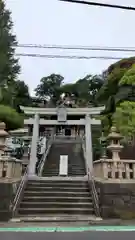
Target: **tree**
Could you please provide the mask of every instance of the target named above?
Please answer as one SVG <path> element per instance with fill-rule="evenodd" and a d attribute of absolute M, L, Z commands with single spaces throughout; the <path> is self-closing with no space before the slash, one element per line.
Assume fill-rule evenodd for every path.
<path fill-rule="evenodd" d="M 125 84 L 121 85 L 120 83 L 121 79 L 126 76 L 126 74 L 132 67 L 135 62 L 135 57 L 133 57 L 131 58 L 123 59 L 110 66 L 104 74 L 105 76 L 105 80 L 103 85 L 97 94 L 96 98 L 98 102 L 99 101 L 100 101 L 105 104 L 106 108 L 105 109 L 102 113 L 104 115 L 108 118 L 109 125 L 111 128 L 112 122 L 112 117 L 116 110 L 116 108 L 120 103 L 121 102 L 125 100 L 129 100 L 129 92 L 131 97 L 133 93 L 133 91 L 131 91 L 132 85 L 130 84 Z M 132 100 L 130 97 L 130 101 Z"/>
<path fill-rule="evenodd" d="M 64 79 L 61 75 L 56 74 L 52 74 L 46 77 L 43 77 L 40 81 L 40 83 L 35 90 L 36 96 L 45 100 L 49 100 L 50 98 L 55 104 L 59 98 L 61 94 L 61 90 L 60 88 L 62 84 Z"/>
<path fill-rule="evenodd" d="M 95 76 L 90 75 L 86 75 L 83 79 L 78 80 L 75 84 L 75 88 L 77 93 L 77 99 L 78 105 L 81 105 L 86 106 L 90 104 L 94 106 L 96 106 L 100 103 L 96 100 L 96 95 L 99 90 L 102 86 L 103 85 L 103 81 L 102 76 L 95 75 Z"/>
<path fill-rule="evenodd" d="M 84 78 L 80 79 L 74 83 L 66 84 L 62 85 L 61 90 L 61 92 L 67 93 L 75 102 L 77 106 L 87 106 L 90 104 L 94 106 L 98 105 L 99 104 L 96 100 L 96 95 L 99 90 L 101 87 L 103 83 L 103 80 L 101 76 L 98 76 L 86 75 Z"/>
<path fill-rule="evenodd" d="M 96 100 L 96 94 L 99 90 L 103 84 L 103 80 L 101 76 L 97 76 L 88 75 L 82 79 L 80 79 L 74 83 L 70 83 L 66 84 L 62 83 L 64 78 L 60 75 L 52 74 L 49 76 L 45 77 L 41 79 L 40 83 L 35 90 L 37 96 L 46 100 L 50 99 L 55 105 L 59 99 L 61 94 L 63 93 L 67 96 L 74 100 L 77 106 L 86 106 L 91 103 L 91 104 L 95 106 L 98 104 Z"/>
<path fill-rule="evenodd" d="M 120 80 L 118 86 L 118 91 L 116 95 L 115 96 L 115 100 L 116 104 L 117 104 L 123 101 L 135 101 L 135 64 L 133 64 L 131 68 L 127 71 L 126 72 L 122 78 Z"/>
<path fill-rule="evenodd" d="M 135 65 L 132 65 L 132 66 L 124 75 L 119 82 L 118 86 L 119 86 L 118 92 L 116 95 L 117 102 L 118 108 L 117 106 L 116 111 L 113 116 L 113 120 L 115 124 L 120 131 L 124 136 L 131 136 L 135 135 Z"/>
<path fill-rule="evenodd" d="M 31 105 L 32 104 L 32 100 L 29 93 L 29 89 L 27 85 L 26 85 L 24 81 L 19 81 L 19 80 L 15 82 L 13 88 L 14 93 L 13 94 L 13 105 L 16 109 L 18 105 L 27 106 Z"/>
<path fill-rule="evenodd" d="M 103 118 L 103 123 L 104 127 L 106 127 L 104 123 L 108 121 L 109 126 L 110 128 L 113 123 L 113 125 L 115 124 L 117 128 L 123 135 L 123 136 L 127 137 L 135 134 L 135 65 L 133 64 L 129 69 L 125 71 L 125 74 L 122 74 L 122 76 L 117 83 L 117 90 L 114 88 L 116 92 L 114 92 L 112 96 L 108 97 L 108 101 L 107 102 L 105 111 L 101 114 L 105 115 L 101 118 Z M 111 92 L 114 90 L 110 90 Z M 121 75 L 116 75 L 119 76 Z"/>
<path fill-rule="evenodd" d="M 102 101 L 104 103 L 108 100 L 110 96 L 115 96 L 119 89 L 119 82 L 121 79 L 130 68 L 132 68 L 132 65 L 135 64 L 135 57 L 130 57 L 132 58 L 123 59 L 111 65 L 103 74 L 105 76 L 105 80 L 103 85 L 97 94 L 96 98 L 97 98 L 98 101 Z"/>
<path fill-rule="evenodd" d="M 11 15 L 10 11 L 5 8 L 5 4 L 3 0 L 1 0 L 0 3 L 0 84 L 1 94 L 1 98 L 3 98 L 2 94 L 2 90 L 5 88 L 8 88 L 8 84 L 13 82 L 16 78 L 20 70 L 20 66 L 18 64 L 18 58 L 17 60 L 14 56 L 15 50 L 14 46 L 16 43 L 16 39 L 15 35 L 12 34 L 12 30 L 13 24 L 11 20 Z"/>
<path fill-rule="evenodd" d="M 116 111 L 113 116 L 113 123 L 124 137 L 134 136 L 135 134 L 135 102 L 125 101 L 121 103 L 120 104 L 116 109 Z"/>
<path fill-rule="evenodd" d="M 5 122 L 7 130 L 13 130 L 17 128 L 21 128 L 23 125 L 23 116 L 20 115 L 15 111 L 16 110 L 8 106 L 2 105 L 0 105 L 0 121 Z"/>
<path fill-rule="evenodd" d="M 13 81 L 12 84 L 8 84 L 8 87 L 3 89 L 3 97 L 0 102 L 2 104 L 10 106 L 16 109 L 17 110 L 19 105 L 28 106 L 30 106 L 32 104 L 32 100 L 30 96 L 28 86 L 24 83 L 26 82 L 22 81 L 18 80 L 19 81 Z"/>

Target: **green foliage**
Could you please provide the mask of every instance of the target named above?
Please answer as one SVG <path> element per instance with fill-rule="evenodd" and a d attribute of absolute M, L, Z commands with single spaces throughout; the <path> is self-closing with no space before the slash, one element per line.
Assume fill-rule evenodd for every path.
<path fill-rule="evenodd" d="M 16 44 L 16 37 L 12 34 L 12 30 L 13 24 L 11 20 L 11 13 L 7 10 L 6 10 L 4 1 L 2 0 L 0 2 L 0 87 L 4 87 L 8 85 L 8 83 L 9 83 L 16 79 L 16 77 L 20 70 L 20 68 L 18 64 L 18 60 L 14 57 L 15 50 L 13 46 L 14 45 Z"/>
<path fill-rule="evenodd" d="M 51 101 L 55 104 L 59 99 L 61 94 L 64 93 L 74 100 L 77 106 L 86 106 L 90 103 L 95 106 L 99 103 L 96 100 L 96 95 L 98 91 L 101 87 L 103 83 L 103 80 L 101 76 L 96 76 L 88 75 L 82 79 L 80 79 L 74 83 L 64 84 L 63 83 L 64 78 L 62 76 L 54 74 L 50 74 L 52 75 L 45 77 L 41 79 L 40 83 L 35 90 L 37 96 L 40 98 Z"/>
<path fill-rule="evenodd" d="M 103 85 L 103 81 L 102 76 L 94 75 L 96 76 L 88 75 L 82 79 L 78 80 L 75 84 L 75 88 L 77 93 L 77 99 L 78 105 L 88 106 L 86 105 L 90 104 L 94 106 L 99 105 L 99 103 L 96 99 L 96 95 L 99 90 L 102 86 Z"/>
<path fill-rule="evenodd" d="M 60 88 L 62 84 L 64 78 L 60 75 L 56 74 L 51 74 L 50 76 L 44 77 L 40 80 L 40 83 L 35 90 L 36 96 L 39 96 L 37 97 L 47 100 L 45 99 L 49 100 L 47 99 L 53 99 L 55 103 L 59 98 L 61 93 L 61 92 Z"/>
<path fill-rule="evenodd" d="M 4 121 L 6 123 L 7 129 L 14 129 L 22 126 L 23 124 L 23 118 L 12 108 L 10 107 L 14 107 L 17 108 L 17 105 L 21 104 L 20 103 L 20 98 L 24 100 L 24 96 L 26 96 L 26 90 L 24 95 L 23 96 L 24 90 L 24 88 L 19 89 L 17 86 L 21 83 L 17 80 L 17 75 L 18 75 L 20 71 L 20 67 L 18 63 L 18 59 L 15 58 L 15 50 L 14 45 L 16 45 L 17 44 L 15 35 L 13 35 L 12 30 L 13 24 L 11 18 L 11 12 L 6 9 L 5 4 L 3 0 L 1 0 L 0 3 L 0 105 L 0 121 Z"/>
<path fill-rule="evenodd" d="M 23 116 L 20 115 L 15 111 L 16 110 L 8 106 L 2 105 L 0 105 L 0 121 L 5 122 L 6 126 L 7 129 L 10 130 L 14 130 L 14 129 L 23 127 Z"/>
<path fill-rule="evenodd" d="M 107 71 L 104 73 L 105 79 L 103 86 L 101 88 L 98 93 L 96 97 L 98 102 L 99 101 L 100 101 L 105 104 L 106 107 L 102 114 L 103 114 L 106 119 L 108 120 L 109 128 L 111 127 L 114 120 L 114 114 L 117 121 L 117 125 L 121 125 L 123 123 L 119 124 L 118 124 L 122 119 L 120 121 L 116 118 L 120 118 L 122 116 L 122 112 L 121 112 L 124 107 L 125 106 L 119 105 L 124 101 L 131 101 L 131 102 L 135 101 L 135 57 L 131 58 L 125 59 L 120 60 L 122 61 L 117 62 L 109 67 Z M 125 125 L 125 122 L 123 122 L 124 126 L 120 126 L 122 132 L 127 135 L 127 129 Z M 131 134 L 130 127 L 129 128 L 129 134 Z M 125 128 L 125 132 L 123 132 L 124 127 Z M 130 125 L 132 124 L 130 121 Z M 117 106 L 117 111 L 116 109 Z"/>
<path fill-rule="evenodd" d="M 122 136 L 133 136 L 135 133 L 135 102 L 132 102 L 127 101 L 120 103 L 120 104 L 116 109 L 116 111 L 113 116 L 113 125 L 115 125 L 119 131 L 124 135 Z"/>
<path fill-rule="evenodd" d="M 135 65 L 135 57 L 131 57 L 129 58 L 125 58 L 119 61 L 118 61 L 115 63 L 109 66 L 109 67 L 106 72 L 107 74 L 108 75 L 114 71 L 114 70 L 118 68 L 121 69 L 126 69 L 127 70 L 131 68 L 134 63 Z"/>
<path fill-rule="evenodd" d="M 122 59 L 122 60 L 117 62 L 109 67 L 104 75 L 106 76 L 105 80 L 103 85 L 97 94 L 96 99 L 97 97 L 97 101 L 101 101 L 106 104 L 110 96 L 114 96 L 118 93 L 120 89 L 119 87 L 124 84 L 128 81 L 130 84 L 130 81 L 134 81 L 131 79 L 134 74 L 135 74 L 134 66 L 135 62 L 135 57 L 131 57 L 133 58 Z M 130 74 L 130 78 L 129 80 L 129 76 Z M 132 68 L 133 65 L 133 70 Z"/>
<path fill-rule="evenodd" d="M 124 75 L 120 80 L 119 82 L 119 86 L 126 85 L 135 86 L 135 65 L 133 65 Z"/>
<path fill-rule="evenodd" d="M 29 93 L 29 89 L 27 85 L 26 85 L 24 81 L 19 81 L 19 80 L 15 82 L 13 88 L 14 91 L 13 96 L 13 105 L 16 109 L 18 105 L 27 106 L 31 105 L 32 104 L 32 100 Z"/>
<path fill-rule="evenodd" d="M 106 103 L 107 100 L 108 102 L 109 97 L 115 95 L 118 91 L 118 85 L 120 80 L 124 75 L 127 70 L 128 69 L 122 68 L 123 69 L 119 68 L 114 69 L 110 74 L 108 74 L 106 79 L 107 80 L 105 80 L 103 85 L 97 94 L 96 99 L 97 97 L 97 101 L 103 101 L 101 102 Z"/>

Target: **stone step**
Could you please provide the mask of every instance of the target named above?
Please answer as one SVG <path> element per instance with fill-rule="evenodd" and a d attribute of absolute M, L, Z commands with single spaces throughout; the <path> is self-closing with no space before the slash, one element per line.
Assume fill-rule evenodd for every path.
<path fill-rule="evenodd" d="M 70 173 L 64 177 L 81 177 L 86 175 L 83 173 L 76 174 L 74 173 L 75 174 Z M 45 173 L 41 176 L 48 177 L 57 177 L 62 175 L 49 173 Z"/>
<path fill-rule="evenodd" d="M 70 196 L 72 197 L 68 196 L 61 197 L 53 196 L 28 196 L 26 197 L 25 195 L 22 202 L 28 202 L 30 201 L 37 202 L 41 201 L 39 202 L 49 202 L 53 201 L 58 202 L 74 202 L 72 203 L 76 202 L 74 203 L 79 202 L 92 202 L 92 197 L 84 197 Z"/>
<path fill-rule="evenodd" d="M 68 176 L 83 176 L 86 174 L 85 167 L 84 158 L 82 152 L 81 143 L 78 144 L 80 145 L 79 152 L 75 152 L 74 150 L 76 146 L 76 143 L 65 143 L 65 144 L 61 142 L 61 144 L 54 143 L 51 148 L 50 152 L 46 160 L 43 170 L 42 176 L 58 176 L 59 174 L 59 169 L 60 155 L 68 155 Z"/>
<path fill-rule="evenodd" d="M 32 208 L 19 208 L 18 210 L 18 214 L 24 215 L 28 215 L 31 214 L 29 215 L 44 214 L 57 214 L 55 213 L 64 214 L 62 213 L 67 214 L 89 214 L 87 215 L 92 214 L 94 214 L 94 212 L 93 208 L 34 208 L 30 207 Z"/>
<path fill-rule="evenodd" d="M 80 164 L 77 166 L 73 166 L 73 165 L 69 167 L 68 165 L 68 170 L 73 170 L 71 169 L 78 170 L 84 170 L 85 169 L 83 165 L 83 167 L 80 166 Z M 44 171 L 45 170 L 51 169 L 49 170 L 55 169 L 53 170 L 59 169 L 59 164 L 57 165 L 53 165 L 52 167 L 50 163 L 48 166 L 44 166 L 47 168 L 45 169 L 44 167 Z M 56 167 L 56 169 L 53 168 Z"/>
<path fill-rule="evenodd" d="M 55 173 L 59 173 L 59 168 L 57 169 L 52 169 L 54 168 L 50 169 L 52 168 L 47 168 L 47 169 L 43 171 L 46 173 L 50 172 Z M 80 173 L 78 172 L 83 172 L 84 174 L 85 170 L 83 169 L 78 169 L 80 168 L 76 169 L 68 169 L 68 173 L 70 172 L 73 173 L 71 172 L 75 173 L 74 172 Z"/>
<path fill-rule="evenodd" d="M 36 181 L 32 182 L 34 181 L 29 181 L 27 185 L 28 186 L 49 186 L 47 187 L 54 186 L 52 187 L 56 186 L 59 187 L 57 186 L 66 187 L 68 186 L 69 188 L 70 186 L 72 187 L 76 187 L 80 186 L 78 187 L 82 186 L 81 187 L 85 186 L 88 187 L 88 183 L 84 181 L 83 182 L 81 181 L 82 182 L 76 181 L 63 181 L 65 182 L 61 181 Z"/>
<path fill-rule="evenodd" d="M 79 222 L 83 223 L 81 224 L 82 226 L 88 224 L 89 226 L 90 222 L 92 225 L 98 224 L 102 224 L 103 226 L 102 219 L 103 218 L 98 218 L 94 215 L 91 214 L 87 215 L 78 215 L 54 214 L 53 215 L 49 214 L 41 215 L 37 214 L 36 216 L 30 215 L 25 216 L 21 215 L 20 217 L 11 219 L 10 223 L 11 222 L 15 223 L 22 222 L 28 222 L 32 223 L 33 222 L 38 223 L 36 222 L 59 223 L 64 223 L 62 222 L 69 223 L 70 221 L 70 225 L 72 223 L 74 224 L 78 222 Z"/>
<path fill-rule="evenodd" d="M 79 168 L 81 167 L 75 168 L 71 167 L 73 168 L 68 168 L 68 172 L 72 171 L 73 173 L 75 171 L 80 172 L 80 171 L 84 172 L 86 170 L 84 169 Z"/>
<path fill-rule="evenodd" d="M 55 170 L 57 169 L 53 170 L 55 169 L 45 169 L 47 170 L 42 172 L 45 173 L 52 173 L 55 174 L 53 173 L 57 174 L 55 173 L 59 174 L 59 169 Z M 81 173 L 85 174 L 85 171 L 83 170 L 68 170 L 67 172 L 69 173 L 67 174 L 71 173 L 75 174 L 73 173 L 77 174 L 78 172 L 78 174 Z"/>
<path fill-rule="evenodd" d="M 69 171 L 68 170 L 67 175 L 72 175 L 70 176 L 75 175 L 85 175 L 85 171 Z M 53 172 L 55 171 L 48 170 L 44 172 L 43 171 L 43 175 L 47 174 L 46 175 L 48 174 L 49 175 L 59 175 L 59 171 Z"/>
<path fill-rule="evenodd" d="M 52 191 L 50 192 L 54 191 L 53 192 L 55 191 L 64 192 L 68 191 L 67 192 L 71 191 L 72 192 L 80 192 L 80 187 L 73 187 L 69 186 L 65 187 L 61 186 L 63 187 L 59 186 L 53 186 L 49 187 L 45 186 L 27 186 L 26 189 L 28 191 L 40 191 L 47 192 Z M 89 192 L 89 190 L 87 186 L 82 186 L 81 188 L 81 192 Z"/>
<path fill-rule="evenodd" d="M 80 197 L 85 197 L 85 196 L 89 197 L 90 195 L 90 193 L 88 192 L 81 192 L 81 190 L 80 188 L 80 192 L 75 192 L 67 191 L 69 192 L 65 191 L 67 192 L 59 191 L 54 192 L 56 191 L 54 191 L 50 192 L 52 191 L 47 192 L 49 191 L 26 191 L 25 189 L 24 193 L 24 196 L 49 196 L 47 197 L 52 196 L 67 197 L 77 196 Z"/>
<path fill-rule="evenodd" d="M 39 202 L 41 201 L 37 202 L 21 202 L 20 207 L 20 209 L 25 208 L 41 208 L 45 209 L 47 208 L 48 210 L 53 208 L 57 208 L 59 211 L 59 208 L 74 208 L 72 209 L 79 208 L 93 208 L 93 203 L 91 202 L 56 202 L 51 200 L 50 202 Z"/>

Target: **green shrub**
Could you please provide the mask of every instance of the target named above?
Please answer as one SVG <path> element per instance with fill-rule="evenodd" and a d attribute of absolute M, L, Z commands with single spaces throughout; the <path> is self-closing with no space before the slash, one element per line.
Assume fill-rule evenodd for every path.
<path fill-rule="evenodd" d="M 6 129 L 8 130 L 12 130 L 23 127 L 23 120 L 24 122 L 23 116 L 16 112 L 16 110 L 8 106 L 2 105 L 0 105 L 0 121 L 5 123 L 6 125 Z"/>

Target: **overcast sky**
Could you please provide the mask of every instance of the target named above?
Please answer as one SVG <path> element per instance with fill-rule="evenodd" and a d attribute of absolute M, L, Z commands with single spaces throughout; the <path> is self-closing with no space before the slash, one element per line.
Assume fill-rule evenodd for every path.
<path fill-rule="evenodd" d="M 135 16 L 135 12 L 95 7 L 89 7 L 85 5 L 64 3 L 57 0 L 6 0 L 7 6 L 12 11 L 12 19 L 14 23 L 14 32 L 17 36 L 18 42 L 23 44 L 47 44 L 70 45 L 101 46 L 106 46 L 113 47 L 117 46 L 122 47 L 135 47 L 135 32 L 134 28 Z M 99 74 L 109 66 L 115 60 L 75 60 L 55 59 L 20 57 L 21 72 L 20 79 L 25 81 L 29 86 L 31 94 L 37 85 L 42 77 L 53 73 L 57 73 L 63 75 L 65 79 L 65 82 L 72 82 L 83 77 L 87 74 Z M 65 51 L 56 50 L 38 49 L 32 49 L 20 48 L 16 52 L 25 53 L 58 54 L 69 55 L 83 55 L 91 56 L 98 55 L 106 56 L 104 55 L 113 56 L 133 56 L 133 53 L 110 53 L 100 52 L 64 50 Z M 132 6 L 135 6 L 135 0 L 99 0 L 102 2 Z"/>

